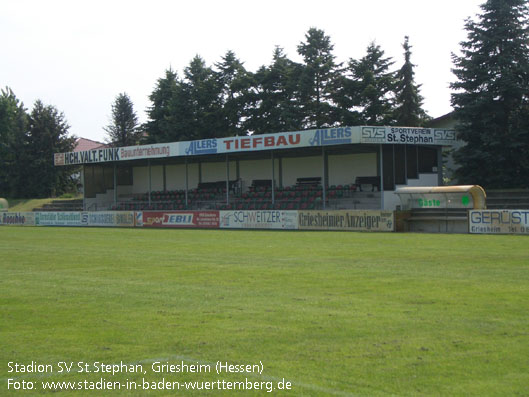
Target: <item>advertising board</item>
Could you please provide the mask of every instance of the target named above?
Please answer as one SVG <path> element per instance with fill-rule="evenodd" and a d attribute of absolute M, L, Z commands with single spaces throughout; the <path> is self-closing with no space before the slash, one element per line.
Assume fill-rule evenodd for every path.
<path fill-rule="evenodd" d="M 88 213 L 88 226 L 116 227 L 134 227 L 135 223 L 135 219 L 134 212 L 122 211 L 102 211 L 98 212 L 92 212 Z"/>
<path fill-rule="evenodd" d="M 529 210 L 473 210 L 469 212 L 469 233 L 480 234 L 524 234 L 529 235 Z"/>
<path fill-rule="evenodd" d="M 307 211 L 298 211 L 298 228 L 301 230 L 331 230 L 354 231 L 368 231 L 393 232 L 395 223 L 394 218 L 394 212 L 390 211 L 374 211 L 369 210 L 365 211 L 359 210 L 329 210 L 327 211 L 313 210 Z"/>
<path fill-rule="evenodd" d="M 252 211 L 242 210 L 238 210 L 234 211 L 220 211 L 220 228 L 258 229 L 272 229 L 293 230 L 297 229 L 297 211 L 265 210 L 256 210 Z"/>
<path fill-rule="evenodd" d="M 35 226 L 35 212 L 0 212 L 0 225 L 7 225 L 14 226 L 12 225 L 23 226 Z"/>
<path fill-rule="evenodd" d="M 219 211 L 143 211 L 141 222 L 144 227 L 179 228 L 219 228 Z"/>
<path fill-rule="evenodd" d="M 35 224 L 39 226 L 87 226 L 89 217 L 87 212 L 35 212 Z"/>
<path fill-rule="evenodd" d="M 408 127 L 387 127 L 361 126 L 360 143 L 402 144 L 440 145 L 454 145 L 457 141 L 457 134 L 454 130 Z"/>

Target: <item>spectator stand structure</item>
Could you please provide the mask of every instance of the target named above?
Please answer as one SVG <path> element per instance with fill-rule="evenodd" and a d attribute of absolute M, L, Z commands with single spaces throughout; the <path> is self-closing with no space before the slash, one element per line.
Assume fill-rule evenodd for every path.
<path fill-rule="evenodd" d="M 394 193 L 396 188 L 406 186 L 437 186 L 442 184 L 442 148 L 456 145 L 456 131 L 448 129 L 355 126 L 244 136 L 126 147 L 104 148 L 55 154 L 55 166 L 82 165 L 83 205 L 85 211 L 108 210 L 171 210 L 246 209 L 250 210 L 271 209 L 362 209 L 393 210 L 401 202 Z"/>

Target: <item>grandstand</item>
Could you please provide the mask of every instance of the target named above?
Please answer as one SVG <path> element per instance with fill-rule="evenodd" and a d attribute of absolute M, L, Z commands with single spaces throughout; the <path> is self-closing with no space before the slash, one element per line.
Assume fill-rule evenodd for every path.
<path fill-rule="evenodd" d="M 55 166 L 82 164 L 83 209 L 88 211 L 107 210 L 250 210 L 273 209 L 289 210 L 312 209 L 366 209 L 393 210 L 400 203 L 394 189 L 404 186 L 437 186 L 442 184 L 442 150 L 453 146 L 458 142 L 454 131 L 449 129 L 356 126 L 288 132 L 242 137 L 234 137 L 117 148 L 101 148 L 55 155 Z"/>

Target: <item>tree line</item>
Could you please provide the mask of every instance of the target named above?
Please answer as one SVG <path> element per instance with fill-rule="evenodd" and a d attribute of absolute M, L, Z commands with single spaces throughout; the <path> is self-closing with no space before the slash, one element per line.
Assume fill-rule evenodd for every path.
<path fill-rule="evenodd" d="M 262 66 L 255 72 L 248 71 L 234 52 L 229 51 L 213 66 L 208 66 L 200 56 L 195 56 L 184 70 L 182 76 L 170 69 L 159 79 L 149 98 L 152 104 L 147 111 L 148 120 L 142 127 L 147 142 L 152 143 L 268 133 L 345 125 L 397 125 L 422 126 L 428 117 L 422 108 L 423 99 L 419 93 L 419 87 L 414 80 L 414 66 L 411 61 L 411 48 L 407 36 L 403 43 L 404 61 L 399 69 L 391 69 L 395 62 L 384 54 L 380 46 L 372 42 L 367 48 L 365 56 L 360 59 L 351 59 L 345 64 L 336 62 L 330 37 L 321 30 L 312 27 L 305 35 L 305 40 L 299 44 L 297 50 L 304 62 L 298 63 L 288 58 L 281 47 L 275 47 L 270 65 Z"/>
<path fill-rule="evenodd" d="M 233 51 L 228 51 L 214 66 L 208 66 L 200 56 L 194 57 L 181 75 L 169 68 L 157 81 L 149 99 L 151 103 L 147 110 L 147 121 L 140 125 L 131 101 L 126 93 L 119 94 L 112 105 L 112 120 L 106 128 L 108 144 L 120 146 L 276 132 L 345 125 L 392 125 L 423 126 L 430 119 L 422 107 L 423 99 L 420 94 L 420 85 L 415 83 L 411 47 L 407 36 L 403 42 L 403 58 L 398 67 L 375 42 L 369 44 L 363 57 L 338 64 L 331 40 L 322 30 L 311 28 L 296 49 L 303 62 L 295 62 L 288 58 L 281 46 L 274 49 L 271 63 L 249 72 Z M 459 183 L 476 183 L 488 188 L 529 187 L 529 12 L 527 0 L 487 0 L 481 7 L 482 13 L 466 22 L 467 40 L 460 43 L 461 55 L 453 55 L 455 80 L 452 85 L 452 104 L 459 134 L 466 145 L 454 154 L 460 166 L 456 172 Z M 31 112 L 27 110 L 10 89 L 6 88 L 0 94 L 0 196 L 36 197 L 60 194 L 72 186 L 71 171 L 66 167 L 53 167 L 53 153 L 72 151 L 75 139 L 68 135 L 69 127 L 63 114 L 54 107 L 37 100 Z"/>
<path fill-rule="evenodd" d="M 72 190 L 75 186 L 76 182 L 72 175 L 72 170 L 67 167 L 55 167 L 53 160 L 54 153 L 72 151 L 77 138 L 68 135 L 69 127 L 64 114 L 60 112 L 53 106 L 44 104 L 38 99 L 31 110 L 27 110 L 10 88 L 0 90 L 0 196 L 25 198 L 36 197 L 53 197 Z"/>

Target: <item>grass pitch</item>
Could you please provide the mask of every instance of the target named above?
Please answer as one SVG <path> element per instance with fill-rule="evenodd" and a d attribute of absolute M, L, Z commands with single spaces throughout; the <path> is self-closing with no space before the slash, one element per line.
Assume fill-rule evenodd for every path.
<path fill-rule="evenodd" d="M 526 236 L 502 236 L 344 233 L 336 232 L 292 232 L 1 227 L 0 232 L 0 395 L 40 395 L 52 392 L 43 390 L 43 382 L 81 382 L 114 381 L 131 385 L 147 381 L 211 382 L 215 390 L 94 390 L 58 391 L 59 395 L 176 395 L 387 396 L 527 395 L 529 384 L 529 242 Z M 153 362 L 210 366 L 211 372 L 155 373 L 152 367 Z M 215 373 L 215 363 L 219 361 L 236 365 L 262 363 L 262 373 Z M 93 371 L 100 364 L 140 365 L 145 372 L 102 373 Z M 218 390 L 219 382 L 258 382 L 265 390 Z M 28 365 L 51 365 L 52 371 L 37 373 L 8 372 L 15 364 Z M 21 388 L 23 381 L 34 382 L 33 391 L 8 390 L 9 379 Z M 277 390 L 282 380 L 292 382 L 291 390 Z M 88 364 L 91 373 L 79 372 L 79 363 Z M 68 374 L 61 362 L 75 365 Z M 277 389 L 267 394 L 267 381 Z"/>

